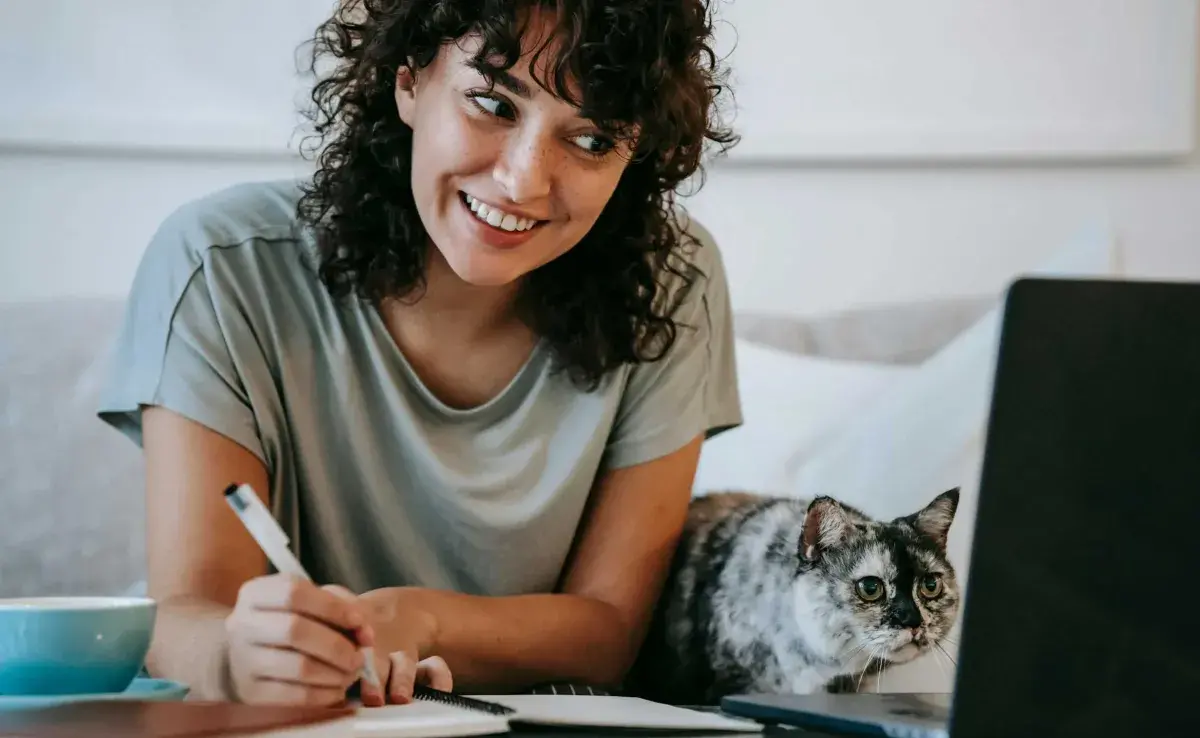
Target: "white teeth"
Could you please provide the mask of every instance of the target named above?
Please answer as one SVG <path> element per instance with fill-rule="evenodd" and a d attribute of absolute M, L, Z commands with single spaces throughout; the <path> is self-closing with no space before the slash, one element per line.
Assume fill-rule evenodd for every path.
<path fill-rule="evenodd" d="M 538 223 L 538 221 L 519 217 L 492 207 L 464 193 L 467 204 L 476 217 L 492 226 L 511 232 L 528 230 Z"/>

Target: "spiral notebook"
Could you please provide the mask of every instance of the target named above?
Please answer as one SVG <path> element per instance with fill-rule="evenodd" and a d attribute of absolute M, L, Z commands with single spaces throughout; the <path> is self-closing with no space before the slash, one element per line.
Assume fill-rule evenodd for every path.
<path fill-rule="evenodd" d="M 506 733 L 510 731 L 508 717 L 513 713 L 511 709 L 424 687 L 416 687 L 414 701 L 408 704 L 373 707 L 358 706 L 354 730 L 356 736 L 375 738 L 449 738 Z"/>
<path fill-rule="evenodd" d="M 762 732 L 763 726 L 755 721 L 727 716 L 719 713 L 672 706 L 632 697 L 583 695 L 497 695 L 465 696 L 419 687 L 411 704 L 359 709 L 356 720 L 355 735 L 377 738 L 443 738 L 508 732 L 514 724 L 583 728 L 697 732 Z"/>

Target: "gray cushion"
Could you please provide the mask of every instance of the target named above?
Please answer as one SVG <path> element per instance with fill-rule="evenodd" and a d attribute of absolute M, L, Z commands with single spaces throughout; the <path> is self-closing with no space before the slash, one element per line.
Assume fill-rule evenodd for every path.
<path fill-rule="evenodd" d="M 96 418 L 95 408 L 108 347 L 121 316 L 122 302 L 101 299 L 0 304 L 0 503 L 0 596 L 25 596 L 41 594 L 121 594 L 144 577 L 144 534 L 143 477 L 139 448 Z"/>
<path fill-rule="evenodd" d="M 837 360 L 909 365 L 921 363 L 974 323 L 996 304 L 995 297 L 964 297 L 925 300 L 898 304 L 885 304 L 851 309 L 830 314 L 802 318 L 774 313 L 740 312 L 735 316 L 735 329 L 739 338 L 788 352 Z"/>

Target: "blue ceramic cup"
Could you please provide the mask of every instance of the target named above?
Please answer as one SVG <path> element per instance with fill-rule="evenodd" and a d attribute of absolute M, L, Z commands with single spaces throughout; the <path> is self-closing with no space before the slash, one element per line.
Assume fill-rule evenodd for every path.
<path fill-rule="evenodd" d="M 139 673 L 148 652 L 156 618 L 156 604 L 152 599 L 121 597 L 38 597 L 14 599 L 0 598 L 0 696 L 93 694 L 123 692 Z"/>

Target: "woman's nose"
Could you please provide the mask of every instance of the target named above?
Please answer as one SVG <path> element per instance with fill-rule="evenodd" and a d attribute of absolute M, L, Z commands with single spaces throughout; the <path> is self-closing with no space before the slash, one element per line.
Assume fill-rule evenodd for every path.
<path fill-rule="evenodd" d="M 504 190 L 509 199 L 515 203 L 535 201 L 550 194 L 552 185 L 554 161 L 553 143 L 544 141 L 540 136 L 529 135 L 513 138 L 505 148 L 494 170 L 494 177 Z"/>

